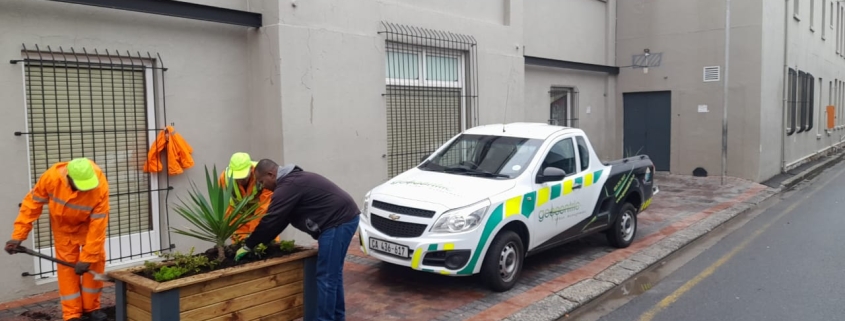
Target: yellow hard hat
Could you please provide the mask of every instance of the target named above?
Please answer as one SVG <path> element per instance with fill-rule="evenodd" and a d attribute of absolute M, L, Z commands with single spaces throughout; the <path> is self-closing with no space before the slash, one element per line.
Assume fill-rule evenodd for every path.
<path fill-rule="evenodd" d="M 242 152 L 238 152 L 233 154 L 230 159 L 229 165 L 226 171 L 227 175 L 235 179 L 241 179 L 245 178 L 250 175 L 251 167 L 255 164 L 251 160 L 250 155 Z"/>
<path fill-rule="evenodd" d="M 99 181 L 92 164 L 90 160 L 86 158 L 75 158 L 67 164 L 67 171 L 68 175 L 72 180 L 77 189 L 81 191 L 86 191 L 94 189 L 99 185 Z"/>

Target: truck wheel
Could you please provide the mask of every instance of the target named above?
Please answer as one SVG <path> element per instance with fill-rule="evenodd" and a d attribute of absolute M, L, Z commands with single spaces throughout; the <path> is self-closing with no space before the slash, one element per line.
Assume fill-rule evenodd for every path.
<path fill-rule="evenodd" d="M 516 283 L 521 273 L 524 256 L 524 249 L 522 240 L 515 232 L 507 230 L 499 233 L 491 244 L 485 256 L 480 275 L 493 291 L 502 292 L 510 290 Z"/>
<path fill-rule="evenodd" d="M 635 236 L 637 227 L 636 209 L 631 203 L 625 203 L 621 208 L 612 227 L 607 232 L 607 239 L 612 246 L 619 248 L 627 248 L 632 242 Z"/>

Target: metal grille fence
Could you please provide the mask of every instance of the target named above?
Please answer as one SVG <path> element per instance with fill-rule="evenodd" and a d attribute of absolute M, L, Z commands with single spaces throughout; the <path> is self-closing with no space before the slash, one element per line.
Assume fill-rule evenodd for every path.
<path fill-rule="evenodd" d="M 43 173 L 55 163 L 85 156 L 94 161 L 104 172 L 110 187 L 110 214 L 106 238 L 107 264 L 131 261 L 169 248 L 169 233 L 160 231 L 159 217 L 167 220 L 166 200 L 171 189 L 166 169 L 162 175 L 144 173 L 143 169 L 147 153 L 166 120 L 166 108 L 163 97 L 165 69 L 159 56 L 115 52 L 83 49 L 79 51 L 36 47 L 33 51 L 23 46 L 24 60 L 12 60 L 13 65 L 22 62 L 26 103 L 26 131 L 15 132 L 15 136 L 23 136 L 27 138 L 31 188 Z M 45 205 L 41 217 L 33 224 L 32 237 L 34 248 L 44 254 L 55 256 L 49 208 Z M 55 276 L 56 264 L 39 258 L 34 272 L 23 274 L 43 278 Z M 164 205 L 158 201 L 163 192 Z M 164 168 L 168 159 L 163 156 Z"/>
<path fill-rule="evenodd" d="M 445 32 L 383 22 L 384 31 L 378 32 L 386 37 L 386 79 L 387 145 L 388 176 L 391 178 L 420 163 L 421 159 L 429 155 L 444 143 L 467 127 L 477 123 L 477 65 L 476 42 L 474 37 Z"/>

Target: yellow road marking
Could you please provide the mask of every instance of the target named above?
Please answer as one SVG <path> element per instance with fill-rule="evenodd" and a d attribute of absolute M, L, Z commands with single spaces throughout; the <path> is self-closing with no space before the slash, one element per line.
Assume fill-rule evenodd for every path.
<path fill-rule="evenodd" d="M 801 204 L 803 203 L 819 190 L 825 187 L 841 175 L 845 169 L 838 172 L 835 176 L 806 195 L 801 199 L 788 207 L 782 212 L 740 243 L 729 252 L 679 288 L 659 302 L 653 307 L 640 316 L 639 321 L 650 321 L 660 312 L 674 303 L 684 294 L 690 290 L 703 280 L 713 274 L 716 270 L 749 244 L 753 240 L 769 228 L 772 224 L 791 212 Z"/>

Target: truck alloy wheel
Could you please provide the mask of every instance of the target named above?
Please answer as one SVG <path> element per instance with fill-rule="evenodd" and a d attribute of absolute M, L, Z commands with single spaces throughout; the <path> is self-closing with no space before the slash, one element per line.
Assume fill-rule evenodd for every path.
<path fill-rule="evenodd" d="M 524 256 L 524 246 L 521 238 L 513 231 L 506 230 L 499 233 L 491 244 L 485 256 L 481 271 L 481 276 L 487 284 L 493 291 L 502 292 L 506 291 L 512 288 L 518 280 L 521 273 Z"/>
<path fill-rule="evenodd" d="M 608 241 L 615 247 L 620 248 L 626 248 L 631 244 L 635 236 L 637 227 L 636 208 L 631 204 L 626 202 L 620 209 L 615 221 L 611 227 L 607 232 Z"/>

